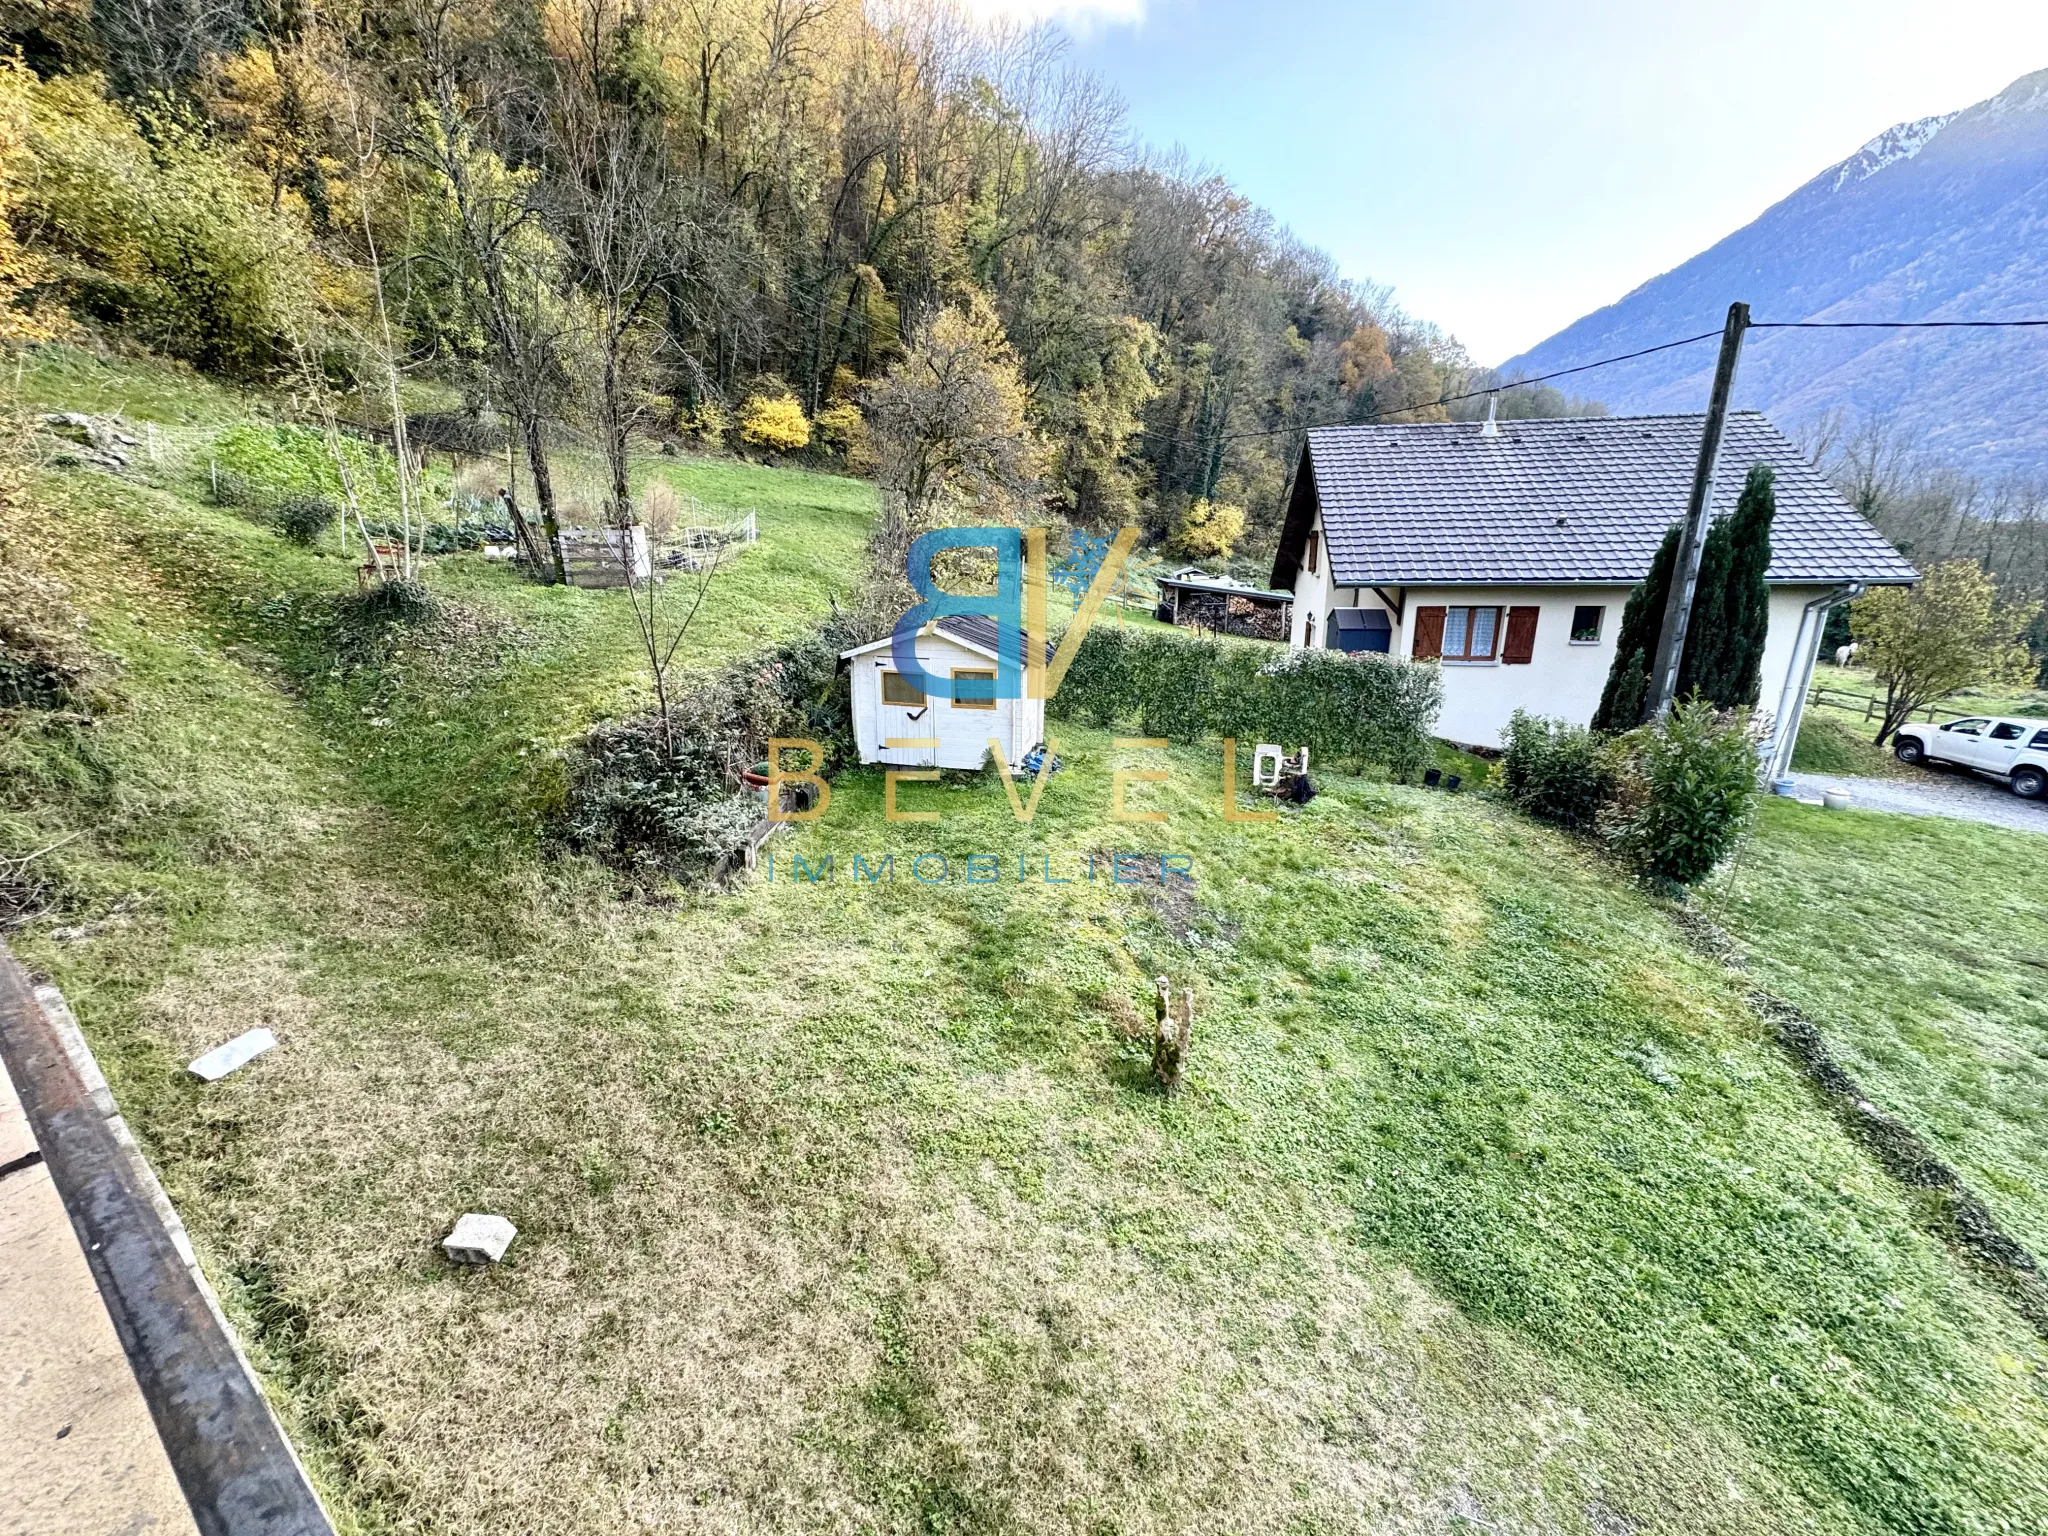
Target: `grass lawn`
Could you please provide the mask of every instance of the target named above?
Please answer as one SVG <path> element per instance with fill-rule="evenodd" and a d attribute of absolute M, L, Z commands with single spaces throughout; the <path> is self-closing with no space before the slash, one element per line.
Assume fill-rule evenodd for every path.
<path fill-rule="evenodd" d="M 2039 860 L 2038 835 L 1940 819 L 1828 812 L 1773 798 L 1762 804 L 1763 825 L 1735 871 L 1716 884 L 1714 910 L 1748 948 L 1763 985 L 1798 1005 L 1819 1025 L 1848 1069 L 1884 1104 L 1928 1138 L 2036 1256 L 2048 1252 L 2048 897 L 2029 873 Z"/>
<path fill-rule="evenodd" d="M 17 721 L 0 747 L 0 850 L 49 844 L 73 908 L 15 938 L 65 989 L 345 1528 L 358 1531 L 1036 1531 L 1995 1532 L 2048 1526 L 2048 1348 L 1915 1223 L 1902 1196 L 1844 1136 L 1741 1001 L 1738 981 L 1683 948 L 1663 911 L 1574 844 L 1483 800 L 1325 774 L 1323 797 L 1269 825 L 1226 822 L 1214 750 L 1141 751 L 1055 721 L 1066 763 L 1027 826 L 991 784 L 902 785 L 902 806 L 943 820 L 885 823 L 879 774 L 847 774 L 824 821 L 772 841 L 775 867 L 731 896 L 626 904 L 600 870 L 546 854 L 541 829 L 562 787 L 561 744 L 638 690 L 622 594 L 543 591 L 468 556 L 433 563 L 454 617 L 382 651 L 335 656 L 324 616 L 353 571 L 165 486 L 70 471 L 39 476 L 33 540 L 87 608 L 119 701 L 93 726 Z M 707 502 L 757 507 L 764 540 L 739 557 L 690 653 L 705 665 L 807 622 L 848 579 L 871 494 L 856 482 L 686 461 L 663 467 Z M 1190 1086 L 1170 1101 L 1145 1084 L 1151 976 L 1196 989 Z M 1775 805 L 1727 900 L 1742 933 L 1772 860 L 1815 894 L 1834 876 Z M 456 1273 L 433 1247 L 462 1210 L 502 1211 L 522 1232 L 501 1269 Z M 180 1071 L 197 1051 L 262 1022 L 282 1047 L 215 1086 Z M 1889 964 L 1963 988 L 1979 973 L 1898 923 Z M 1193 886 L 1115 882 L 1104 853 L 1183 855 Z M 1165 764 L 1171 779 L 1130 792 L 1165 823 L 1111 822 L 1110 773 Z M 1980 1084 L 1931 1044 L 1908 1073 L 1931 1103 Z M 2006 1007 L 2020 940 L 1955 1018 Z M 1990 931 L 2016 882 L 1990 882 L 1972 920 Z M 1902 844 L 1869 839 L 1869 903 Z M 2012 1136 L 2002 1156 L 2030 1179 L 2038 1143 Z M 2022 1118 L 2019 1078 L 1984 1101 Z"/>

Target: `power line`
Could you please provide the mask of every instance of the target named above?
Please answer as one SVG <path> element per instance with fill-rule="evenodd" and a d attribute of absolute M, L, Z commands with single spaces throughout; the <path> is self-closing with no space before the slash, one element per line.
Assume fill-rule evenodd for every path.
<path fill-rule="evenodd" d="M 1797 322 L 1751 322 L 1749 329 L 1842 329 L 2033 328 L 2048 327 L 2048 319 L 2017 319 L 2011 320 L 1897 321 Z"/>
<path fill-rule="evenodd" d="M 1161 441 L 1198 445 L 1281 436 L 1332 426 L 1357 425 L 1497 394 L 1509 389 L 1533 385 L 1717 338 L 1723 333 L 1711 331 L 1568 368 L 1389 409 L 1322 421 L 1197 437 L 1140 427 L 1134 435 Z M 1750 322 L 1747 329 L 1837 329 L 2048 328 L 2048 319 L 2018 319 L 2012 320 L 1786 322 Z"/>
<path fill-rule="evenodd" d="M 1518 379 L 1462 393 L 1447 395 L 1394 408 L 1320 422 L 1299 423 L 1281 427 L 1226 433 L 1204 438 L 1192 438 L 1142 427 L 1134 435 L 1188 443 L 1211 443 L 1285 435 L 1326 426 L 1356 425 L 1496 394 L 1510 388 L 1524 387 L 1720 337 L 1721 332 L 1716 330 L 1528 378 Z"/>

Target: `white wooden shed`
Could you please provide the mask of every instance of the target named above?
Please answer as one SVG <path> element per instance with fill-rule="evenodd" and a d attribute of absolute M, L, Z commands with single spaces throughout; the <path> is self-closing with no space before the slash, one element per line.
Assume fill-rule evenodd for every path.
<path fill-rule="evenodd" d="M 914 645 L 920 664 L 931 677 L 952 677 L 958 683 L 984 685 L 985 698 L 926 696 L 898 672 L 888 637 L 841 654 L 849 669 L 853 721 L 861 762 L 900 766 L 975 769 L 984 763 L 992 737 L 1000 746 L 1006 763 L 1014 769 L 1044 737 L 1045 703 L 1043 699 L 995 697 L 999 632 L 993 620 L 971 616 L 947 616 L 921 630 Z M 936 743 L 911 747 L 886 747 L 890 739 Z"/>

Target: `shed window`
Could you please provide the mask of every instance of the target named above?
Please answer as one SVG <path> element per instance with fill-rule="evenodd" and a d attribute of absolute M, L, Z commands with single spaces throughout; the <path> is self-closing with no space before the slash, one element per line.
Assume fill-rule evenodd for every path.
<path fill-rule="evenodd" d="M 1499 607 L 1448 607 L 1445 612 L 1441 659 L 1447 661 L 1489 661 L 1495 659 L 1500 617 Z"/>
<path fill-rule="evenodd" d="M 926 705 L 926 696 L 900 673 L 893 671 L 883 671 L 881 675 L 882 681 L 882 699 L 885 704 L 917 708 Z"/>
<path fill-rule="evenodd" d="M 1574 608 L 1569 641 L 1574 644 L 1594 644 L 1600 641 L 1605 609 L 1603 605 L 1581 605 Z"/>
<path fill-rule="evenodd" d="M 993 670 L 969 669 L 954 669 L 951 674 L 953 682 L 953 707 L 961 709 L 992 710 L 996 708 L 995 690 L 996 674 Z"/>

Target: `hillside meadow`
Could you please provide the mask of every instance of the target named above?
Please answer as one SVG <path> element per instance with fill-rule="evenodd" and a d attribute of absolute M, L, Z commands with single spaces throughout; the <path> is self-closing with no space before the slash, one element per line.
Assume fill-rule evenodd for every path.
<path fill-rule="evenodd" d="M 1584 849 L 1487 799 L 1329 773 L 1321 797 L 1266 824 L 1225 821 L 1214 745 L 1147 751 L 1056 721 L 1063 762 L 1028 825 L 986 780 L 901 787 L 936 823 L 887 823 L 879 773 L 845 774 L 824 819 L 771 841 L 775 866 L 726 894 L 633 899 L 547 837 L 578 731 L 643 696 L 623 595 L 533 588 L 473 555 L 431 561 L 438 620 L 368 636 L 335 626 L 352 565 L 203 500 L 197 453 L 232 401 L 139 371 L 125 406 L 163 429 L 164 458 L 127 475 L 38 471 L 24 536 L 70 588 L 109 664 L 95 722 L 15 717 L 0 748 L 0 848 L 50 852 L 65 904 L 9 941 L 63 986 L 341 1526 L 350 1532 L 728 1530 L 886 1532 L 1997 1532 L 2048 1525 L 2048 1347 L 1947 1250 L 1824 1109 L 1742 999 L 1747 980 L 1685 947 L 1667 912 Z M 1834 1030 L 1890 1106 L 1938 1139 L 2010 1224 L 2039 1239 L 2034 939 L 1936 941 L 1882 893 L 2029 857 L 2030 837 L 1770 807 L 1743 862 L 1706 897 L 1767 979 Z M 717 584 L 688 659 L 704 668 L 813 623 L 850 586 L 873 505 L 863 482 L 712 460 L 650 463 L 708 505 L 758 512 L 762 536 Z M 1152 976 L 1195 990 L 1197 1026 L 1188 1088 L 1165 1099 L 1146 1080 Z M 463 1210 L 502 1211 L 521 1233 L 500 1269 L 453 1270 L 434 1246 Z M 1971 934 L 2040 932 L 2042 900 L 2017 881 L 1965 904 Z M 258 1023 L 282 1046 L 230 1080 L 201 1086 L 182 1063 Z M 1131 792 L 1166 822 L 1111 821 L 1111 772 L 1165 765 L 1169 779 Z M 1114 880 L 1116 852 L 1178 855 L 1193 881 Z M 1935 988 L 1903 1043 L 1886 1035 L 1900 995 Z M 999 880 L 969 880 L 965 854 L 996 854 Z M 905 878 L 927 853 L 947 855 L 946 880 Z"/>

